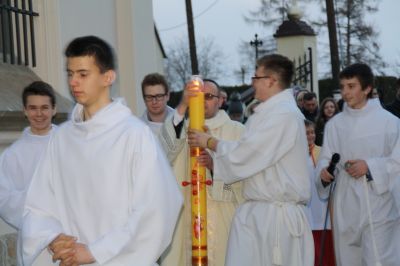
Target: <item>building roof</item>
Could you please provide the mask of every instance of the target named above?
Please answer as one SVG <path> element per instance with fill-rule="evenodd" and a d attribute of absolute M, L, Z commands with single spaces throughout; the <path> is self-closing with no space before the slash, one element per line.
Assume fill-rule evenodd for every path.
<path fill-rule="evenodd" d="M 154 28 L 156 39 L 160 49 L 163 56 L 163 58 L 167 58 L 167 56 L 162 43 L 158 30 L 156 26 L 154 26 Z"/>
<path fill-rule="evenodd" d="M 279 37 L 300 36 L 315 36 L 316 34 L 312 28 L 305 22 L 299 19 L 301 18 L 297 16 L 289 16 L 289 19 L 284 21 L 278 28 L 276 32 L 273 36 L 276 38 Z"/>

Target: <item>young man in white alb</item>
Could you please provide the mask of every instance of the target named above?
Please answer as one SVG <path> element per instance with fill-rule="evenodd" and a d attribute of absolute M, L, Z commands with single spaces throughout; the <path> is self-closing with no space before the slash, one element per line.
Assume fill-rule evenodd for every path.
<path fill-rule="evenodd" d="M 392 193 L 392 187 L 396 179 L 400 177 L 400 126 L 399 119 L 383 109 L 378 99 L 371 99 L 374 77 L 369 65 L 357 63 L 346 67 L 340 74 L 341 94 L 345 103 L 342 112 L 338 114 L 328 121 L 325 129 L 323 145 L 317 168 L 318 175 L 316 180 L 320 195 L 327 197 L 331 183 L 335 178 L 336 186 L 333 195 L 333 225 L 335 252 L 337 265 L 350 265 L 354 266 L 369 265 L 376 265 L 393 266 L 398 265 L 400 260 L 400 217 Z M 327 170 L 328 165 L 334 153 L 338 153 L 340 158 L 334 178 Z"/>
<path fill-rule="evenodd" d="M 42 81 L 35 81 L 24 88 L 22 96 L 23 110 L 26 117 L 29 123 L 29 127 L 25 128 L 21 137 L 2 153 L 0 160 L 0 217 L 9 224 L 16 229 L 19 235 L 22 224 L 22 217 L 26 194 L 35 170 L 42 155 L 46 149 L 47 145 L 52 134 L 54 133 L 56 126 L 52 124 L 52 119 L 56 113 L 56 100 L 53 88 L 48 84 Z M 17 253 L 18 253 L 17 260 L 20 265 L 22 262 L 21 251 L 21 242 L 19 239 Z M 46 254 L 42 254 L 40 259 L 43 260 Z"/>
<path fill-rule="evenodd" d="M 312 266 L 314 262 L 314 247 L 310 227 L 305 214 L 305 206 L 310 198 L 310 192 L 309 169 L 307 165 L 307 142 L 304 127 L 304 117 L 297 106 L 291 89 L 285 89 L 290 86 L 293 73 L 293 63 L 286 57 L 276 54 L 263 57 L 258 60 L 256 73 L 252 80 L 252 85 L 255 90 L 255 98 L 261 102 L 254 108 L 254 112 L 246 123 L 246 128 L 244 133 L 238 141 L 226 141 L 218 139 L 208 134 L 193 130 L 189 132 L 189 144 L 193 146 L 207 147 L 213 151 L 214 175 L 228 184 L 239 181 L 243 181 L 243 196 L 247 201 L 241 204 L 236 211 L 231 227 L 226 258 L 226 266 L 241 266 L 245 265 L 260 266 L 281 265 Z"/>
<path fill-rule="evenodd" d="M 52 252 L 52 260 L 40 266 L 52 265 L 53 261 L 61 261 L 62 266 L 90 264 L 101 265 L 155 265 L 158 258 L 171 241 L 172 235 L 182 202 L 182 197 L 169 165 L 162 150 L 151 131 L 142 121 L 133 115 L 122 99 L 110 99 L 110 88 L 116 76 L 114 59 L 112 49 L 106 42 L 96 36 L 87 36 L 74 39 L 67 47 L 66 51 L 68 80 L 71 92 L 77 102 L 71 114 L 71 120 L 60 126 L 50 141 L 48 148 L 35 173 L 28 193 L 24 212 L 22 232 L 24 265 L 31 265 L 38 253 L 47 248 Z"/>

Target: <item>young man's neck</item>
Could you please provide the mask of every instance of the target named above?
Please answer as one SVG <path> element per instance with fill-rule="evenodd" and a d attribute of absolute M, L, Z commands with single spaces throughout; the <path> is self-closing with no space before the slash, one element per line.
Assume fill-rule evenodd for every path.
<path fill-rule="evenodd" d="M 283 89 L 277 86 L 275 86 L 269 89 L 270 90 L 268 95 L 267 96 L 264 101 L 270 100 L 269 99 L 285 90 L 286 89 Z"/>
<path fill-rule="evenodd" d="M 83 120 L 86 121 L 92 118 L 98 111 L 113 101 L 109 98 L 106 99 L 102 101 L 99 101 L 94 104 L 84 106 L 83 111 Z"/>
<path fill-rule="evenodd" d="M 360 103 L 359 103 L 356 105 L 351 106 L 349 105 L 350 108 L 355 109 L 360 109 L 364 108 L 367 104 L 369 99 L 367 98 L 366 100 Z"/>
<path fill-rule="evenodd" d="M 149 121 L 153 122 L 157 122 L 161 123 L 164 122 L 167 114 L 167 111 L 162 112 L 164 113 L 158 114 L 152 114 L 148 112 L 147 111 L 147 116 L 149 120 Z"/>
<path fill-rule="evenodd" d="M 33 128 L 31 125 L 30 130 L 33 135 L 43 136 L 47 135 L 52 128 L 52 127 L 51 123 L 49 126 L 43 129 L 41 129 Z"/>

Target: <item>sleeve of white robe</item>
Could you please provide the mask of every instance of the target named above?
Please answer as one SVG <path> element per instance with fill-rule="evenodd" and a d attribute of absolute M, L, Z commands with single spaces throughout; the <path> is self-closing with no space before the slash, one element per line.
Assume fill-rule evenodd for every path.
<path fill-rule="evenodd" d="M 299 123 L 296 114 L 292 113 L 279 114 L 273 119 L 269 119 L 267 123 L 258 125 L 256 129 L 247 130 L 239 141 L 225 141 L 219 140 L 217 150 L 214 155 L 214 175 L 223 179 L 225 183 L 230 184 L 248 178 L 273 165 L 283 157 L 295 144 L 298 130 L 305 130 L 299 127 Z"/>
<path fill-rule="evenodd" d="M 322 185 L 321 174 L 320 176 L 322 169 L 323 169 L 329 165 L 332 156 L 335 152 L 333 148 L 338 146 L 338 144 L 334 142 L 333 136 L 332 131 L 333 133 L 333 127 L 332 123 L 328 122 L 325 127 L 324 133 L 323 144 L 319 157 L 316 169 L 315 182 L 319 196 L 323 199 L 327 199 L 329 196 L 329 190 L 330 186 L 329 185 L 325 187 Z"/>
<path fill-rule="evenodd" d="M 159 140 L 164 151 L 165 152 L 169 162 L 173 162 L 181 151 L 185 144 L 186 138 L 186 134 L 184 126 L 183 127 L 181 131 L 181 135 L 180 138 L 177 138 L 175 130 L 173 123 L 174 116 L 169 116 L 166 120 L 161 128 L 160 132 L 158 136 Z"/>
<path fill-rule="evenodd" d="M 140 147 L 131 147 L 137 151 L 133 157 L 132 168 L 133 207 L 127 223 L 122 226 L 115 228 L 98 239 L 93 243 L 89 243 L 89 248 L 98 263 L 103 264 L 117 255 L 125 253 L 129 254 L 129 258 L 134 258 L 131 262 L 140 261 L 140 265 L 152 265 L 159 257 L 171 241 L 176 222 L 182 205 L 183 199 L 171 169 L 161 149 L 150 132 L 141 135 L 142 139 L 134 143 L 140 143 Z"/>
<path fill-rule="evenodd" d="M 396 123 L 388 123 L 384 130 L 385 130 L 386 140 L 385 149 L 392 151 L 385 157 L 377 157 L 365 159 L 367 164 L 373 180 L 371 183 L 373 187 L 377 194 L 381 194 L 391 190 L 394 182 L 393 178 L 400 178 L 400 129 L 398 119 L 396 119 Z"/>
<path fill-rule="evenodd" d="M 55 158 L 52 148 L 52 140 L 50 139 L 49 144 L 46 151 L 42 157 L 34 174 L 29 188 L 27 194 L 23 215 L 22 230 L 23 252 L 23 259 L 24 265 L 32 265 L 35 259 L 48 245 L 58 235 L 64 231 L 60 222 L 57 218 L 58 216 L 57 209 L 55 204 L 56 200 L 53 190 L 52 181 L 52 177 L 57 170 L 53 158 Z M 46 205 L 46 209 L 42 208 Z"/>
<path fill-rule="evenodd" d="M 21 224 L 23 209 L 25 198 L 26 190 L 18 190 L 14 184 L 13 179 L 18 173 L 18 166 L 16 163 L 16 159 L 11 156 L 7 149 L 0 157 L 0 217 L 4 219 L 8 223 L 19 230 Z"/>

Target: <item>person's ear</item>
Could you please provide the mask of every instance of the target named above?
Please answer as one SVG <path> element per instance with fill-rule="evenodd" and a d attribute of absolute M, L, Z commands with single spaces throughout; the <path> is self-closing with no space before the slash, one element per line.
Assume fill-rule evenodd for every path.
<path fill-rule="evenodd" d="M 365 95 L 367 95 L 367 96 L 371 93 L 373 88 L 371 86 L 367 86 L 365 90 L 364 91 Z"/>
<path fill-rule="evenodd" d="M 23 109 L 24 117 L 27 118 L 27 110 L 24 105 Z"/>
<path fill-rule="evenodd" d="M 53 109 L 52 112 L 52 117 L 54 118 L 57 112 L 56 107 L 55 105 L 52 109 Z"/>
<path fill-rule="evenodd" d="M 105 74 L 105 80 L 107 84 L 107 86 L 111 86 L 114 82 L 116 78 L 116 72 L 113 70 L 108 70 Z"/>
<path fill-rule="evenodd" d="M 224 100 L 221 95 L 220 95 L 218 99 L 218 106 L 220 109 L 222 105 L 224 101 Z"/>

